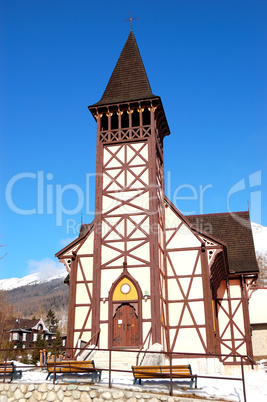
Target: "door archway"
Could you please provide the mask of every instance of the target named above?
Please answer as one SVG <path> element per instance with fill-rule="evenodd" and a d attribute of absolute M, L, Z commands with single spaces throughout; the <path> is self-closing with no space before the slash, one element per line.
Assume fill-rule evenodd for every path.
<path fill-rule="evenodd" d="M 125 276 L 118 278 L 111 288 L 111 305 L 109 317 L 110 317 L 109 322 L 110 329 L 109 345 L 112 348 L 137 348 L 142 344 L 141 333 L 142 335 L 141 326 L 142 321 L 141 300 L 141 292 L 139 286 L 131 277 L 123 275 Z"/>

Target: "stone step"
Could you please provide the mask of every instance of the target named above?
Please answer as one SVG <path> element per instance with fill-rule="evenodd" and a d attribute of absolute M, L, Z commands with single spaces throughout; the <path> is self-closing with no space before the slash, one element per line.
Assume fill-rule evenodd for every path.
<path fill-rule="evenodd" d="M 112 369 L 125 370 L 131 370 L 131 366 L 136 364 L 136 355 L 135 353 L 123 352 L 112 351 L 111 357 L 111 361 Z M 109 366 L 109 352 L 103 351 L 96 351 L 93 356 L 92 359 L 94 360 L 95 364 L 98 368 L 108 368 Z"/>

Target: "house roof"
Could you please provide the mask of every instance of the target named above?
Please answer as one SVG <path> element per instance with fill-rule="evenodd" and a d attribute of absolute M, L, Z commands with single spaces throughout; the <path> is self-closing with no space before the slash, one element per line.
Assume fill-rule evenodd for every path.
<path fill-rule="evenodd" d="M 39 321 L 39 319 L 32 320 L 30 319 L 23 319 L 19 318 L 21 319 L 13 319 L 12 326 L 12 330 L 11 328 L 10 332 L 18 331 L 25 332 L 30 332 L 31 328 L 35 326 Z"/>
<path fill-rule="evenodd" d="M 157 98 L 152 93 L 148 78 L 143 64 L 135 37 L 132 30 L 129 35 L 112 74 L 101 100 L 90 107 L 119 103 L 155 98 Z"/>
<path fill-rule="evenodd" d="M 258 274 L 259 270 L 256 258 L 254 244 L 252 233 L 249 212 L 245 210 L 244 212 L 226 213 L 211 214 L 188 216 L 186 217 L 192 225 L 195 228 L 201 232 L 207 233 L 214 237 L 221 239 L 226 244 L 227 250 L 227 255 L 230 273 L 233 272 L 240 273 L 245 272 L 243 273 L 254 272 Z"/>

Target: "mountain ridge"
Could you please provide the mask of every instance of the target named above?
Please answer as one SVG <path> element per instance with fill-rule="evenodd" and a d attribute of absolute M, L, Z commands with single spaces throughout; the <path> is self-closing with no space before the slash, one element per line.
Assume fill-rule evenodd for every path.
<path fill-rule="evenodd" d="M 58 279 L 62 279 L 66 277 L 67 276 L 67 272 L 65 268 L 64 267 L 64 271 L 60 270 L 57 274 L 52 274 L 54 275 L 50 276 L 46 273 L 42 272 L 38 272 L 25 276 L 21 278 L 12 278 L 4 279 L 0 280 L 0 290 L 7 291 L 20 287 L 27 286 L 29 286 L 46 282 L 49 282 Z"/>

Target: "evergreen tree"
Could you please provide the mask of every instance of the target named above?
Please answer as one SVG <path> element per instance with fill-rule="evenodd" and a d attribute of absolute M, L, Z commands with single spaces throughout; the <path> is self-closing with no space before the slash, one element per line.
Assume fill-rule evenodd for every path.
<path fill-rule="evenodd" d="M 61 355 L 62 340 L 61 335 L 59 329 L 56 333 L 56 337 L 53 341 L 52 348 L 53 346 L 53 354 L 55 349 L 56 347 L 57 349 L 57 357 L 60 353 Z"/>
<path fill-rule="evenodd" d="M 57 325 L 59 321 L 56 317 L 55 312 L 51 309 L 49 309 L 46 316 L 45 323 L 51 333 L 53 331 L 54 327 L 55 326 Z"/>
<path fill-rule="evenodd" d="M 44 339 L 42 334 L 39 330 L 37 337 L 37 339 L 34 345 L 34 347 L 38 348 L 39 349 L 34 349 L 32 355 L 32 363 L 35 364 L 40 360 L 40 350 L 43 349 L 47 348 L 47 343 Z"/>

